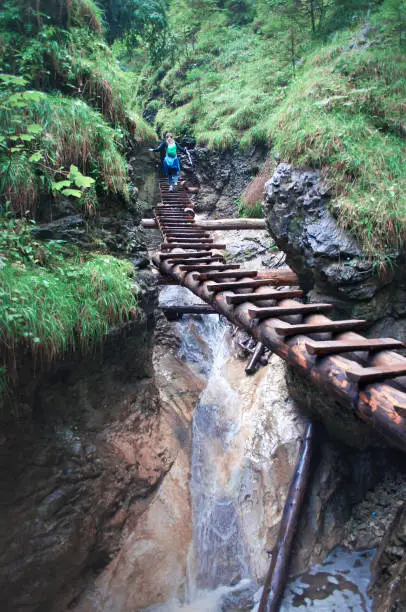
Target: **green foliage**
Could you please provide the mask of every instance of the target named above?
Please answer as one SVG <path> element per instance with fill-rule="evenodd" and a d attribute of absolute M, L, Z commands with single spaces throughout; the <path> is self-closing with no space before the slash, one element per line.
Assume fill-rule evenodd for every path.
<path fill-rule="evenodd" d="M 109 27 L 107 33 L 108 39 L 111 43 L 119 37 L 123 40 L 128 50 L 145 45 L 149 51 L 150 58 L 154 64 L 161 60 L 165 47 L 167 27 L 167 21 L 165 4 L 164 0 L 116 0 L 113 4 L 112 0 L 100 0 L 105 12 L 105 16 Z"/>
<path fill-rule="evenodd" d="M 47 190 L 52 193 L 66 189 L 64 195 L 79 197 L 80 189 L 92 187 L 95 181 L 96 190 L 99 195 L 109 193 L 119 195 L 124 202 L 128 200 L 127 166 L 120 150 L 122 143 L 122 133 L 108 126 L 99 113 L 91 108 L 83 101 L 56 95 L 42 94 L 40 102 L 35 101 L 30 103 L 20 124 L 29 126 L 40 125 L 43 129 L 40 134 L 34 134 L 37 151 L 27 150 L 29 143 L 23 142 L 23 148 L 11 153 L 7 151 L 0 153 L 0 201 L 10 202 L 14 211 L 24 215 L 27 210 L 34 213 L 40 191 Z M 54 186 L 62 181 L 67 182 L 59 189 Z M 75 166 L 80 174 L 73 175 Z M 79 193 L 75 193 L 75 187 L 79 187 Z"/>
<path fill-rule="evenodd" d="M 248 206 L 242 197 L 238 203 L 238 213 L 239 217 L 246 218 L 263 218 L 262 202 L 258 201 L 253 205 Z"/>
<path fill-rule="evenodd" d="M 18 375 L 15 359 L 16 352 L 23 348 L 30 351 L 42 361 L 48 361 L 61 356 L 67 351 L 79 348 L 85 351 L 90 349 L 100 337 L 108 332 L 110 326 L 127 320 L 130 314 L 135 312 L 136 302 L 132 265 L 109 256 L 95 255 L 84 257 L 59 241 L 44 243 L 32 238 L 32 225 L 23 220 L 16 220 L 8 214 L 0 218 L 0 339 L 2 366 L 13 379 Z"/>
<path fill-rule="evenodd" d="M 244 150 L 256 144 L 272 146 L 281 158 L 292 162 L 321 168 L 334 188 L 333 206 L 341 223 L 355 234 L 373 258 L 382 258 L 382 253 L 395 252 L 405 246 L 406 188 L 404 101 L 406 97 L 405 20 L 406 0 L 386 0 L 382 3 L 347 0 L 313 2 L 314 14 L 312 18 L 310 0 L 258 0 L 253 25 L 241 27 L 229 26 L 223 10 L 206 4 L 206 17 L 198 23 L 197 15 L 190 23 L 196 26 L 193 43 L 153 85 L 158 88 L 161 104 L 154 123 L 159 131 L 173 130 L 178 136 L 193 135 L 202 144 L 223 150 L 238 145 Z M 174 36 L 181 36 L 181 16 L 170 13 Z M 181 0 L 174 0 L 173 7 L 181 7 Z M 333 32 L 335 20 L 342 30 Z M 144 96 L 149 99 L 150 93 L 146 87 Z"/>

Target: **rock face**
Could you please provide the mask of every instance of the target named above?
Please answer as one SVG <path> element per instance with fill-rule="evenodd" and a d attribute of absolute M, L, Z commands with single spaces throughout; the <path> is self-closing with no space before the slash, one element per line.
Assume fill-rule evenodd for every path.
<path fill-rule="evenodd" d="M 119 329 L 113 330 L 96 353 L 85 357 L 78 354 L 71 355 L 42 374 L 34 371 L 30 362 L 23 368 L 18 394 L 10 398 L 2 413 L 0 445 L 0 495 L 2 502 L 0 529 L 0 606 L 2 610 L 51 610 L 51 602 L 58 602 L 58 611 L 76 596 L 90 575 L 104 567 L 118 551 L 122 531 L 134 503 L 152 492 L 174 461 L 175 453 L 169 428 L 159 417 L 159 402 L 152 374 L 150 350 L 154 293 L 144 294 L 144 317 Z"/>
<path fill-rule="evenodd" d="M 128 519 L 122 534 L 120 551 L 107 567 L 89 586 L 72 608 L 76 612 L 135 612 L 150 605 L 184 597 L 186 588 L 187 558 L 192 536 L 191 504 L 189 486 L 191 446 L 191 423 L 195 404 L 204 385 L 204 379 L 191 369 L 180 357 L 178 351 L 181 340 L 177 335 L 176 324 L 170 326 L 161 319 L 158 326 L 160 342 L 154 347 L 153 360 L 160 410 L 160 422 L 168 436 L 166 441 L 173 460 L 170 471 L 164 477 L 151 497 L 136 500 L 129 510 Z M 171 348 L 164 340 L 172 337 Z M 56 606 L 53 612 L 60 612 Z"/>
<path fill-rule="evenodd" d="M 156 201 L 157 191 L 156 171 L 154 161 L 146 149 L 139 144 L 130 154 L 128 166 L 132 183 L 130 187 L 130 202 L 128 203 L 119 198 L 100 199 L 100 208 L 88 215 L 82 207 L 78 208 L 77 203 L 73 198 L 48 198 L 41 202 L 38 211 L 38 224 L 34 230 L 36 237 L 47 240 L 62 240 L 74 244 L 82 249 L 104 251 L 129 257 L 134 256 L 134 263 L 137 267 L 142 268 L 148 266 L 148 258 L 144 241 L 144 231 L 139 227 L 142 215 L 142 209 L 146 201 L 150 206 Z"/>
<path fill-rule="evenodd" d="M 376 612 L 385 612 L 389 611 L 398 612 L 405 610 L 406 604 L 406 514 L 406 507 L 405 503 L 399 502 L 398 511 L 392 519 L 390 526 L 385 535 L 382 541 L 374 561 L 374 579 L 372 592 L 375 596 L 375 608 Z"/>
<path fill-rule="evenodd" d="M 299 276 L 301 284 L 308 293 L 311 301 L 328 300 L 334 304 L 337 315 L 344 317 L 364 318 L 375 324 L 373 332 L 406 339 L 406 317 L 405 304 L 406 290 L 404 268 L 400 267 L 381 276 L 377 273 L 372 264 L 363 254 L 359 246 L 350 234 L 340 229 L 329 208 L 330 196 L 328 187 L 318 171 L 298 169 L 283 163 L 278 166 L 271 180 L 266 183 L 264 194 L 264 210 L 269 230 L 279 248 L 286 253 L 287 263 Z"/>
<path fill-rule="evenodd" d="M 257 174 L 259 168 L 266 158 L 266 150 L 262 148 L 256 148 L 249 152 L 241 152 L 236 148 L 222 152 L 196 147 L 193 151 L 193 157 L 195 165 L 193 170 L 201 189 L 195 199 L 197 212 L 215 213 L 220 217 L 237 217 L 237 202 L 242 193 L 249 183 L 253 176 Z"/>

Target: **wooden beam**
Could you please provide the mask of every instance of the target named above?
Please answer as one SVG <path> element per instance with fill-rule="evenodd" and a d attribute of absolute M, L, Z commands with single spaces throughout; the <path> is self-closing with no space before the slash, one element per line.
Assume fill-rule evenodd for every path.
<path fill-rule="evenodd" d="M 330 311 L 334 307 L 330 304 L 298 304 L 295 306 L 267 307 L 261 308 L 249 308 L 248 311 L 249 317 L 253 319 L 256 318 L 260 319 L 274 317 L 282 317 L 290 315 L 305 315 Z"/>
<path fill-rule="evenodd" d="M 201 282 L 209 280 L 220 281 L 227 278 L 255 278 L 259 272 L 255 271 L 240 270 L 237 272 L 228 271 L 226 272 L 206 272 L 194 274 L 193 279 Z"/>
<path fill-rule="evenodd" d="M 310 340 L 306 342 L 306 348 L 309 353 L 313 355 L 323 356 L 348 352 L 365 351 L 371 352 L 383 350 L 389 350 L 403 347 L 405 345 L 398 340 L 387 338 L 381 338 L 379 339 L 365 339 L 345 341 L 338 340 L 334 341 L 318 341 Z"/>
<path fill-rule="evenodd" d="M 171 321 L 180 319 L 186 314 L 202 315 L 213 314 L 219 314 L 213 307 L 206 304 L 197 304 L 193 305 L 173 306 L 166 306 L 162 308 L 162 310 L 166 318 Z"/>
<path fill-rule="evenodd" d="M 262 230 L 266 229 L 265 220 L 263 219 L 232 219 L 206 220 L 208 219 L 200 220 L 199 218 L 199 223 L 204 229 L 211 230 Z M 142 219 L 141 224 L 145 229 L 155 229 L 158 227 L 154 219 Z"/>
<path fill-rule="evenodd" d="M 199 261 L 199 264 L 191 265 L 187 264 L 185 265 L 181 265 L 180 268 L 183 271 L 188 271 L 188 272 L 192 271 L 196 272 L 207 271 L 209 272 L 219 270 L 217 271 L 226 270 L 236 270 L 241 266 L 238 264 L 223 264 L 221 263 L 209 265 L 202 264 Z"/>
<path fill-rule="evenodd" d="M 310 478 L 314 436 L 314 426 L 310 423 L 306 429 L 305 435 L 300 447 L 295 471 L 290 484 L 279 529 L 276 545 L 272 553 L 272 558 L 269 570 L 265 581 L 258 612 L 278 612 L 288 576 L 289 565 L 294 538 Z"/>
<path fill-rule="evenodd" d="M 199 259 L 198 258 L 180 259 L 172 260 L 174 259 L 166 259 L 171 264 L 177 263 L 175 265 L 181 264 L 185 264 L 190 265 L 194 267 L 193 264 L 202 264 L 204 263 L 209 264 L 213 262 L 224 262 L 225 258 L 221 255 L 214 255 L 210 257 L 203 257 Z M 202 253 L 202 255 L 206 255 L 206 253 Z M 178 266 L 182 269 L 182 265 Z"/>
<path fill-rule="evenodd" d="M 245 369 L 245 373 L 248 375 L 253 375 L 256 371 L 260 361 L 265 349 L 265 347 L 262 342 L 258 342 L 253 354 L 246 368 Z"/>
<path fill-rule="evenodd" d="M 162 261 L 166 259 L 177 260 L 185 260 L 191 258 L 195 259 L 200 258 L 206 258 L 215 256 L 211 253 L 192 252 L 188 252 L 174 253 L 158 253 L 158 258 Z"/>
<path fill-rule="evenodd" d="M 366 324 L 366 320 L 341 320 L 339 321 L 331 321 L 319 324 L 298 324 L 294 325 L 284 324 L 287 326 L 275 326 L 275 332 L 282 336 L 289 337 L 299 335 L 305 335 L 319 333 L 331 332 L 336 333 L 341 331 L 345 331 L 363 328 Z"/>
<path fill-rule="evenodd" d="M 262 342 L 275 353 L 295 368 L 300 375 L 308 377 L 309 381 L 342 406 L 353 411 L 360 419 L 371 426 L 394 446 L 406 452 L 406 430 L 403 419 L 394 408 L 397 406 L 403 408 L 406 404 L 406 382 L 404 378 L 395 379 L 392 384 L 382 383 L 360 387 L 346 376 L 348 372 L 356 364 L 344 356 L 334 355 L 320 359 L 308 353 L 305 346 L 309 334 L 322 332 L 347 334 L 349 330 L 355 330 L 365 325 L 365 321 L 332 321 L 323 315 L 310 315 L 304 325 L 290 325 L 278 319 L 266 319 L 253 326 L 248 314 L 248 304 L 244 303 L 235 307 L 226 301 L 227 293 L 210 291 L 210 282 L 199 283 L 193 279 L 191 274 L 186 274 L 177 266 L 155 258 L 162 272 L 169 274 L 206 302 L 214 307 L 236 325 L 245 329 L 258 341 Z M 373 361 L 376 367 L 390 366 L 395 362 L 406 364 L 406 359 L 400 355 L 390 351 L 382 351 L 374 354 Z M 293 304 L 290 299 L 280 301 L 281 305 Z M 299 334 L 305 334 L 302 338 L 290 338 Z M 352 333 L 351 337 L 359 338 L 356 333 Z M 237 287 L 241 289 L 241 283 L 237 283 Z"/>
<path fill-rule="evenodd" d="M 188 244 L 193 243 L 200 244 L 210 244 L 214 243 L 214 239 L 212 238 L 190 237 L 185 238 L 171 237 L 166 236 L 165 239 L 166 237 L 167 242 L 171 243 Z"/>
<path fill-rule="evenodd" d="M 207 286 L 208 291 L 213 292 L 219 292 L 228 290 L 249 289 L 256 287 L 264 286 L 293 285 L 297 283 L 296 275 L 293 274 L 294 278 L 290 275 L 277 275 L 276 273 L 273 275 L 268 277 L 270 278 L 254 279 L 250 281 L 230 282 L 213 283 Z"/>
<path fill-rule="evenodd" d="M 397 364 L 383 368 L 372 367 L 368 368 L 359 368 L 348 372 L 347 375 L 349 379 L 363 385 L 380 382 L 406 375 L 406 364 Z"/>
<path fill-rule="evenodd" d="M 188 249 L 205 250 L 216 249 L 220 250 L 225 249 L 225 244 L 206 244 L 184 243 L 180 243 L 162 243 L 160 248 L 163 250 L 175 249 L 176 248 Z"/>
<path fill-rule="evenodd" d="M 292 298 L 302 297 L 304 291 L 300 290 L 284 290 L 278 291 L 274 290 L 274 291 L 265 292 L 261 293 L 250 293 L 231 295 L 227 295 L 226 298 L 228 304 L 233 304 L 237 305 L 245 302 L 249 302 L 253 303 L 259 301 L 274 300 L 278 301 L 283 299 Z"/>

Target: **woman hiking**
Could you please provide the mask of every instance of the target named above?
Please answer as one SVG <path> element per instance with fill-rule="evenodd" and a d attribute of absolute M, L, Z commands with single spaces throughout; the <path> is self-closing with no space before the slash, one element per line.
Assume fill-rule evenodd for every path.
<path fill-rule="evenodd" d="M 185 154 L 187 150 L 179 145 L 174 139 L 172 133 L 167 133 L 163 142 L 155 149 L 149 149 L 153 152 L 160 152 L 162 162 L 165 175 L 168 177 L 169 191 L 173 191 L 177 186 L 180 170 L 180 164 L 177 155 L 177 150 L 178 150 Z"/>

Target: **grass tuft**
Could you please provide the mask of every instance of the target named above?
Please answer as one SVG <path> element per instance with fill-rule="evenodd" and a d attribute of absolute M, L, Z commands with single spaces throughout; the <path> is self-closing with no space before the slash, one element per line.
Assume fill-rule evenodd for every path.
<path fill-rule="evenodd" d="M 89 351 L 98 339 L 107 333 L 110 327 L 128 320 L 129 316 L 135 313 L 136 301 L 134 286 L 134 270 L 131 264 L 106 255 L 80 255 L 74 250 L 55 242 L 43 243 L 34 241 L 24 221 L 16 222 L 3 218 L 1 223 L 0 260 L 0 347 L 1 366 L 14 381 L 18 375 L 17 353 L 21 350 L 29 351 L 39 363 L 49 362 L 61 356 L 69 350 Z"/>

